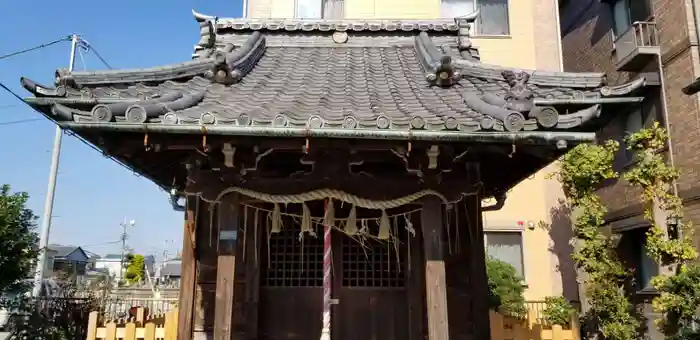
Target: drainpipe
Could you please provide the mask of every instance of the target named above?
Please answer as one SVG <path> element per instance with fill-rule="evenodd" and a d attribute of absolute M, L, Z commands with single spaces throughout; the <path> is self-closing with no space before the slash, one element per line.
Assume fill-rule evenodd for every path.
<path fill-rule="evenodd" d="M 559 0 L 554 5 L 555 16 L 557 36 L 557 42 L 558 64 L 558 71 L 564 71 L 563 60 L 563 43 L 562 39 L 563 39 L 561 27 L 560 15 L 560 11 Z"/>
<path fill-rule="evenodd" d="M 242 18 L 247 19 L 248 17 L 248 12 L 247 14 L 248 8 L 248 0 L 242 0 Z"/>
<path fill-rule="evenodd" d="M 665 75 L 664 68 L 661 57 L 660 52 L 657 57 L 658 57 L 659 72 L 661 89 L 662 112 L 664 119 L 664 127 L 666 130 L 668 137 L 668 142 L 667 140 L 669 155 L 669 160 L 670 166 L 675 167 L 675 159 L 673 145 L 671 135 L 669 116 L 668 112 L 666 95 L 667 95 L 665 84 Z M 673 191 L 675 195 L 678 195 L 677 183 L 674 180 L 673 187 Z"/>
<path fill-rule="evenodd" d="M 691 5 L 692 9 L 694 22 L 695 36 L 696 37 L 694 42 L 691 41 L 691 46 L 700 46 L 700 23 L 698 19 L 700 15 L 698 12 L 699 7 L 697 1 L 698 0 L 690 0 Z M 682 92 L 687 95 L 693 95 L 700 92 L 700 77 L 697 77 L 693 82 L 682 89 Z"/>
<path fill-rule="evenodd" d="M 698 8 L 697 0 L 690 0 L 691 5 L 693 14 L 695 33 L 695 46 L 699 46 L 698 45 L 700 41 L 700 21 L 699 23 L 698 18 L 700 16 L 698 13 Z"/>
<path fill-rule="evenodd" d="M 492 205 L 484 207 L 483 206 L 481 210 L 482 212 L 493 211 L 497 211 L 503 208 L 504 205 L 506 200 L 506 193 L 501 193 L 503 194 L 499 194 L 495 195 L 496 203 Z"/>

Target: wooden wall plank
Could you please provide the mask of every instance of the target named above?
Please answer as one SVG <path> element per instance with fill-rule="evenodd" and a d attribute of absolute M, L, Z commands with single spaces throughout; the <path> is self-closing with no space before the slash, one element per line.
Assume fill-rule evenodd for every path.
<path fill-rule="evenodd" d="M 218 210 L 219 225 L 218 242 L 218 254 L 216 288 L 216 296 L 214 326 L 214 340 L 228 340 L 233 339 L 234 290 L 235 286 L 234 273 L 236 265 L 236 252 L 239 227 L 239 214 L 240 208 L 238 194 L 234 193 L 230 193 L 223 197 Z"/>
<path fill-rule="evenodd" d="M 428 323 L 428 335 L 430 340 L 440 340 L 449 339 L 448 307 L 447 306 L 445 269 L 443 243 L 443 221 L 442 202 L 438 197 L 430 196 L 423 199 L 423 208 L 421 218 L 421 227 L 423 235 L 424 254 L 425 254 L 426 299 Z"/>
<path fill-rule="evenodd" d="M 195 241 L 195 235 L 197 227 L 197 218 L 205 206 L 197 197 L 188 197 L 186 201 L 185 223 L 181 259 L 181 283 L 180 290 L 178 327 L 177 329 L 178 339 L 191 339 L 193 334 L 194 297 L 196 276 Z"/>

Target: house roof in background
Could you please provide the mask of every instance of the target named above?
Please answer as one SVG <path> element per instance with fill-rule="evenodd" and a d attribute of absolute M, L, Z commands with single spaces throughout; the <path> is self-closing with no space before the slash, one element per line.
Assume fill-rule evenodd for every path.
<path fill-rule="evenodd" d="M 85 250 L 84 251 L 86 255 L 87 255 L 89 259 L 93 260 L 101 258 L 102 257 L 98 254 Z"/>
<path fill-rule="evenodd" d="M 160 270 L 160 276 L 163 277 L 167 276 L 172 277 L 179 277 L 181 274 L 181 263 L 175 263 L 169 262 L 164 265 Z"/>
<path fill-rule="evenodd" d="M 117 254 L 108 254 L 100 258 L 103 260 L 121 260 L 122 256 L 123 255 Z"/>
<path fill-rule="evenodd" d="M 87 254 L 81 247 L 77 246 L 67 246 L 55 244 L 52 244 L 47 246 L 47 248 L 55 252 L 54 258 L 63 258 L 67 257 L 73 253 L 77 251 L 80 251 L 86 258 L 90 258 Z"/>

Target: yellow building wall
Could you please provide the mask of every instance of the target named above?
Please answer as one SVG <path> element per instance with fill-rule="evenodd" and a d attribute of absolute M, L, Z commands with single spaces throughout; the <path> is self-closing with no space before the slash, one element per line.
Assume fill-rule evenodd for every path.
<path fill-rule="evenodd" d="M 550 295 L 563 295 L 565 285 L 576 285 L 575 280 L 559 271 L 559 258 L 551 248 L 562 248 L 562 243 L 569 240 L 555 239 L 550 235 L 568 233 L 550 233 L 549 227 L 553 221 L 551 214 L 564 196 L 556 179 L 546 179 L 546 174 L 556 171 L 556 165 L 551 165 L 512 189 L 504 207 L 498 211 L 484 213 L 485 228 L 493 230 L 517 228 L 514 221 L 525 221 L 526 225 L 522 230 L 523 239 L 525 279 L 527 283 L 526 298 L 530 300 L 541 300 Z M 509 2 L 510 36 L 472 36 L 473 45 L 480 50 L 482 62 L 517 68 L 558 71 L 562 70 L 557 0 L 514 0 Z M 345 14 L 347 19 L 436 19 L 440 17 L 440 0 L 345 0 Z M 250 18 L 292 18 L 294 14 L 294 0 L 249 0 L 248 13 Z M 560 221 L 555 221 L 553 228 L 571 228 Z M 527 228 L 527 222 L 532 222 L 537 226 L 533 229 Z M 570 293 L 567 298 L 578 298 Z"/>
<path fill-rule="evenodd" d="M 345 3 L 345 9 L 346 17 L 350 19 L 433 19 L 440 17 L 440 0 L 347 0 Z"/>

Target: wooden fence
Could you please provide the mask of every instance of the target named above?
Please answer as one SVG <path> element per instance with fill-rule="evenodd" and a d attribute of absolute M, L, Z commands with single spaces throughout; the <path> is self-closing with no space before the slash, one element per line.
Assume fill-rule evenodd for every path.
<path fill-rule="evenodd" d="M 580 332 L 577 319 L 573 318 L 570 326 L 566 328 L 561 325 L 542 325 L 534 315 L 529 315 L 526 320 L 505 316 L 499 313 L 490 311 L 490 320 L 491 340 L 580 340 Z"/>
<path fill-rule="evenodd" d="M 128 320 L 100 320 L 99 312 L 95 311 L 90 313 L 87 334 L 87 340 L 94 340 L 98 339 L 113 340 L 121 339 L 126 340 L 154 340 L 158 339 L 167 340 L 177 340 L 177 332 L 178 312 L 177 308 L 164 314 L 148 315 L 145 308 L 140 308 L 136 310 L 136 316 Z"/>
<path fill-rule="evenodd" d="M 112 340 L 122 339 L 127 340 L 154 340 L 158 339 L 167 340 L 177 340 L 177 332 L 178 312 L 177 308 L 164 314 L 159 314 L 147 316 L 147 309 L 139 308 L 136 312 L 136 316 L 128 320 L 113 320 L 103 321 L 98 311 L 90 312 L 87 333 L 87 340 L 95 340 L 99 339 Z M 580 340 L 579 328 L 576 319 L 572 319 L 571 326 L 566 328 L 560 325 L 543 325 L 539 323 L 536 316 L 532 313 L 526 320 L 505 316 L 499 313 L 490 311 L 490 320 L 491 340 Z"/>

